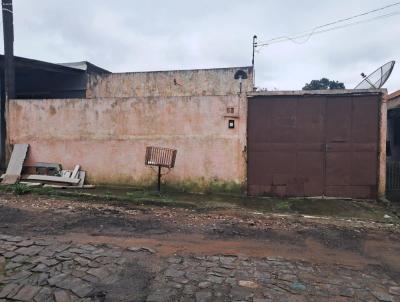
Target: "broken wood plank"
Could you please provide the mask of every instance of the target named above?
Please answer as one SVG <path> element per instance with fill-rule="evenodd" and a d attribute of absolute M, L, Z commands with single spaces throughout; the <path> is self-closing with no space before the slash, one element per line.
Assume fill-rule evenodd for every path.
<path fill-rule="evenodd" d="M 58 171 L 61 171 L 61 164 L 57 163 L 52 163 L 38 162 L 34 162 L 36 163 L 28 164 L 24 165 L 24 167 L 42 168 L 54 169 Z"/>
<path fill-rule="evenodd" d="M 48 184 L 43 186 L 45 187 L 57 189 L 64 189 L 73 190 L 90 189 L 94 189 L 97 187 L 94 185 L 85 185 L 82 187 L 75 186 L 71 186 L 53 185 Z"/>
<path fill-rule="evenodd" d="M 75 186 L 69 186 L 65 188 L 67 189 L 74 189 L 78 190 L 83 189 L 93 189 L 97 187 L 94 185 L 88 184 L 86 185 L 81 186 L 83 187 Z"/>
<path fill-rule="evenodd" d="M 78 174 L 80 167 L 80 165 L 76 165 L 72 173 L 71 178 L 76 178 L 80 175 Z"/>
<path fill-rule="evenodd" d="M 22 179 L 27 180 L 41 181 L 48 182 L 66 183 L 69 184 L 77 184 L 81 181 L 78 179 L 73 179 L 66 177 L 53 176 L 43 175 L 26 175 L 28 176 L 23 176 Z"/>
<path fill-rule="evenodd" d="M 97 186 L 88 184 L 87 185 L 83 185 L 83 187 L 81 188 L 86 189 L 93 189 Z"/>
<path fill-rule="evenodd" d="M 19 181 L 20 177 L 20 175 L 10 175 L 6 174 L 3 176 L 2 183 L 3 184 L 5 185 L 10 184 L 15 184 Z"/>
<path fill-rule="evenodd" d="M 55 175 L 59 175 L 62 169 L 61 164 L 57 163 L 36 162 L 34 163 L 28 164 L 24 164 L 23 167 L 24 174 L 34 174 L 49 175 L 53 176 Z M 28 171 L 35 171 L 30 173 Z"/>
<path fill-rule="evenodd" d="M 39 182 L 28 182 L 20 181 L 19 184 L 22 184 L 29 187 L 39 187 L 43 186 L 43 184 Z"/>
<path fill-rule="evenodd" d="M 78 183 L 78 187 L 83 188 L 85 179 L 86 173 L 85 171 L 79 171 L 79 176 L 80 182 Z"/>
<path fill-rule="evenodd" d="M 72 188 L 69 186 L 61 185 L 49 184 L 44 184 L 43 187 L 46 188 L 56 188 L 61 189 Z"/>
<path fill-rule="evenodd" d="M 5 175 L 5 176 L 2 181 L 3 184 L 14 184 L 18 182 L 27 153 L 29 146 L 28 144 L 15 144 L 8 165 Z"/>
<path fill-rule="evenodd" d="M 8 165 L 7 169 L 5 174 L 12 175 L 20 175 L 22 170 L 23 163 L 24 163 L 29 146 L 28 144 L 15 144 Z"/>

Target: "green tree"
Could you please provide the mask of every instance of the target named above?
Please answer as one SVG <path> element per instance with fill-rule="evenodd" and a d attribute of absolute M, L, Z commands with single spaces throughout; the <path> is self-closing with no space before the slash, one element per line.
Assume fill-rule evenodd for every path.
<path fill-rule="evenodd" d="M 301 89 L 306 90 L 318 90 L 337 89 L 345 89 L 345 85 L 341 82 L 330 80 L 326 78 L 323 78 L 319 80 L 313 80 L 309 83 L 305 84 L 305 86 Z"/>

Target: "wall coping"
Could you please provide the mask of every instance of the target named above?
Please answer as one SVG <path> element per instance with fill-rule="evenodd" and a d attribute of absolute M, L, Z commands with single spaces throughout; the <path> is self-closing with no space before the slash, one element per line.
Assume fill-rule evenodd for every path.
<path fill-rule="evenodd" d="M 387 89 L 339 89 L 337 90 L 303 90 L 281 91 L 269 91 L 251 92 L 246 95 L 250 98 L 261 96 L 293 96 L 314 95 L 363 95 L 368 94 L 373 95 L 380 94 L 387 95 Z"/>

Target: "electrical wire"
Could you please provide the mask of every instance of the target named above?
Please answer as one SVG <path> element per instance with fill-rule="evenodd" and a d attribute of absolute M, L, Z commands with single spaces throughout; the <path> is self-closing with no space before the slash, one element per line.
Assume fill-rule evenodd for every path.
<path fill-rule="evenodd" d="M 342 19 L 322 25 L 313 28 L 311 31 L 311 34 L 317 30 L 318 29 L 347 21 L 367 15 L 375 12 L 379 11 L 398 5 L 400 5 L 400 1 L 395 3 L 379 8 L 366 12 L 356 15 Z M 276 40 L 286 39 L 290 39 L 291 36 L 296 36 L 302 34 L 309 33 L 310 31 L 311 30 L 307 30 L 302 32 L 296 33 L 289 36 L 282 36 L 274 38 L 271 39 L 264 42 L 260 42 L 260 44 L 262 44 L 275 41 Z"/>
<path fill-rule="evenodd" d="M 297 44 L 303 44 L 307 42 L 308 42 L 312 35 L 313 35 L 320 34 L 328 32 L 335 30 L 344 28 L 357 25 L 360 24 L 370 22 L 378 19 L 382 19 L 394 16 L 400 14 L 400 12 L 395 12 L 391 13 L 364 20 L 359 21 L 343 25 L 338 26 L 323 30 L 318 31 L 314 31 L 311 35 L 307 34 L 297 36 L 289 37 L 285 39 L 279 40 L 274 41 L 269 43 L 257 44 L 258 49 L 257 52 L 263 47 L 268 45 L 280 43 L 290 41 Z M 306 39 L 302 41 L 295 41 L 300 38 L 303 38 L 306 37 Z"/>
<path fill-rule="evenodd" d="M 6 8 L 2 8 L 2 10 L 10 13 L 13 14 L 13 11 L 9 9 Z"/>
<path fill-rule="evenodd" d="M 359 21 L 345 24 L 340 26 L 332 27 L 328 29 L 324 30 L 318 30 L 332 25 L 345 22 L 353 19 L 362 17 L 367 15 L 373 13 L 387 9 L 395 6 L 400 5 L 400 1 L 392 4 L 369 11 L 360 14 L 345 18 L 341 19 L 315 27 L 311 30 L 309 30 L 290 35 L 285 36 L 281 36 L 267 40 L 267 41 L 257 43 L 256 47 L 262 47 L 267 45 L 289 41 L 299 44 L 303 44 L 309 41 L 310 38 L 315 34 L 327 32 L 333 30 L 355 25 L 362 23 L 367 22 L 374 20 L 393 16 L 399 14 L 398 12 L 391 13 L 364 20 Z M 307 38 L 301 42 L 295 40 L 297 39 L 302 38 L 305 37 Z"/>

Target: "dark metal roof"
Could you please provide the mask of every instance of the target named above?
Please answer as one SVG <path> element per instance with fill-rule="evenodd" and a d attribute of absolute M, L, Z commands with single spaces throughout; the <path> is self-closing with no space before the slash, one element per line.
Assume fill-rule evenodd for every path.
<path fill-rule="evenodd" d="M 16 56 L 14 57 L 15 67 L 17 69 L 37 69 L 45 71 L 55 72 L 70 73 L 82 73 L 83 71 L 78 69 L 64 66 L 57 64 L 42 61 L 31 59 Z M 4 69 L 4 55 L 0 55 L 0 67 Z"/>
<path fill-rule="evenodd" d="M 101 74 L 110 72 L 95 65 L 89 62 L 84 61 L 84 62 L 69 63 L 57 64 L 38 60 L 21 57 L 15 56 L 14 58 L 15 64 L 15 68 L 24 70 L 27 69 L 31 70 L 33 69 L 51 72 L 69 73 L 73 74 L 84 73 L 86 72 L 91 73 L 97 73 Z M 4 55 L 0 55 L 0 68 L 4 68 Z"/>
<path fill-rule="evenodd" d="M 67 64 L 58 64 L 20 57 L 14 56 L 15 70 L 16 99 L 31 99 L 72 98 L 84 98 L 86 95 L 86 91 L 88 75 L 93 74 L 103 74 L 109 72 L 88 62 L 77 63 Z M 0 54 L 0 93 L 4 96 L 4 56 Z"/>
<path fill-rule="evenodd" d="M 111 72 L 105 69 L 99 67 L 87 61 L 80 61 L 80 62 L 60 63 L 58 64 L 60 65 L 68 67 L 82 70 L 86 71 L 91 74 L 110 74 Z"/>

